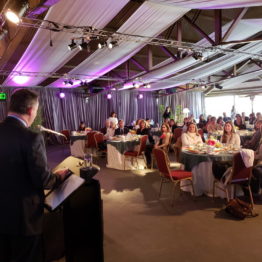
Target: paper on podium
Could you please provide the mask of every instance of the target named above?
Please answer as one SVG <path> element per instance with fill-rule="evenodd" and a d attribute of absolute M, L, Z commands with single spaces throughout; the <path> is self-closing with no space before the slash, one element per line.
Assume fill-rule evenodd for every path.
<path fill-rule="evenodd" d="M 72 175 L 66 179 L 59 187 L 55 189 L 49 194 L 47 196 L 45 199 L 45 203 L 48 209 L 53 210 L 57 208 L 58 206 L 62 204 L 64 200 L 85 182 L 86 181 L 82 178 L 76 175 Z"/>

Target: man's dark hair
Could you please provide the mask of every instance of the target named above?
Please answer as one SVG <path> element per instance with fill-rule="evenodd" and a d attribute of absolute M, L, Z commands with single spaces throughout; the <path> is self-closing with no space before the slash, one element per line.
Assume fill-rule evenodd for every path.
<path fill-rule="evenodd" d="M 38 94 L 34 92 L 27 89 L 19 89 L 12 94 L 9 107 L 9 111 L 20 114 L 27 114 L 28 107 L 29 108 L 31 107 L 37 102 L 38 98 Z"/>

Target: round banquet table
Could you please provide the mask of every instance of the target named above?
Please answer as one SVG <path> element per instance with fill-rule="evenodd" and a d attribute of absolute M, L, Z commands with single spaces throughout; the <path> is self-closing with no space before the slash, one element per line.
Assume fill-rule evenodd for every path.
<path fill-rule="evenodd" d="M 138 145 L 139 147 L 140 141 L 138 140 L 129 140 L 125 141 L 113 140 L 108 140 L 107 143 L 107 166 L 108 168 L 112 168 L 120 170 L 124 170 L 124 160 L 125 162 L 125 170 L 130 170 L 138 168 L 138 169 L 144 169 L 145 165 L 145 163 L 143 159 L 138 159 L 138 167 L 136 165 L 136 160 L 134 165 L 130 160 L 130 157 L 125 160 L 124 153 L 125 152 L 131 150 L 138 150 Z"/>
<path fill-rule="evenodd" d="M 213 186 L 214 178 L 212 170 L 212 165 L 213 161 L 232 161 L 234 153 L 230 153 L 208 154 L 203 154 L 193 153 L 186 151 L 181 151 L 181 161 L 184 165 L 186 170 L 192 172 L 192 178 L 196 197 L 204 194 L 208 196 L 212 196 L 213 192 Z M 221 190 L 217 189 L 215 192 L 216 196 L 223 198 L 225 197 L 225 193 Z M 183 186 L 188 183 L 183 181 L 182 186 L 183 184 L 182 190 L 187 191 L 192 193 L 192 188 L 189 186 Z"/>
<path fill-rule="evenodd" d="M 79 157 L 83 158 L 85 151 L 85 143 L 87 138 L 86 134 L 80 134 L 78 135 L 71 135 L 70 138 L 70 151 L 72 156 Z"/>

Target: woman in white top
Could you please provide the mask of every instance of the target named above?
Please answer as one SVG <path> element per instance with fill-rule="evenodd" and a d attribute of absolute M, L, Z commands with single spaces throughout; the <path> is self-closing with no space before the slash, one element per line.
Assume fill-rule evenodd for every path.
<path fill-rule="evenodd" d="M 115 123 L 114 122 L 110 122 L 110 126 L 111 127 L 107 128 L 107 131 L 105 135 L 104 134 L 104 139 L 106 140 L 111 139 L 114 135 L 116 127 Z"/>
<path fill-rule="evenodd" d="M 200 144 L 198 143 L 203 143 L 202 139 L 198 132 L 196 125 L 197 124 L 191 123 L 188 125 L 187 132 L 182 134 L 181 138 L 182 142 L 182 147 L 193 145 Z"/>
<path fill-rule="evenodd" d="M 235 131 L 231 121 L 229 121 L 225 123 L 224 128 L 223 134 L 220 140 L 220 142 L 221 142 L 227 145 L 231 145 L 235 148 L 240 148 L 240 137 Z"/>

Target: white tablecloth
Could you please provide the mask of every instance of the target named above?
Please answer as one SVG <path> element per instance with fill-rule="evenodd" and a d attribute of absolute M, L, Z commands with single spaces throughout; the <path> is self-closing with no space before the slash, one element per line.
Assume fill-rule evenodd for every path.
<path fill-rule="evenodd" d="M 137 163 L 135 159 L 132 164 L 129 157 L 125 161 L 125 169 L 124 168 L 124 155 L 119 152 L 115 147 L 109 144 L 107 146 L 107 167 L 110 168 L 119 169 L 117 170 L 134 170 L 138 168 L 139 169 L 144 169 L 146 165 L 144 159 L 138 159 L 138 166 L 137 168 Z M 136 146 L 135 150 L 136 150 L 138 146 Z"/>

